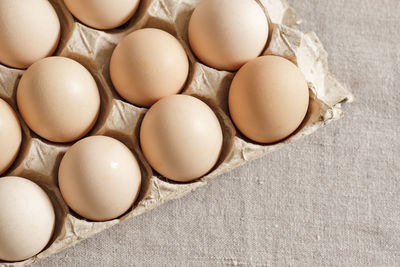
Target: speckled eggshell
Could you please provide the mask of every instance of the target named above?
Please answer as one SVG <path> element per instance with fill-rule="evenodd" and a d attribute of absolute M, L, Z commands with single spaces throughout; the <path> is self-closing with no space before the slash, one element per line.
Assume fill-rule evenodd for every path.
<path fill-rule="evenodd" d="M 141 173 L 139 165 L 134 155 L 124 144 L 117 140 L 110 137 L 102 136 L 92 136 L 81 140 L 73 145 L 67 152 L 63 158 L 60 165 L 58 178 L 60 190 L 64 199 L 70 208 L 80 215 L 88 219 L 95 221 L 104 221 L 113 219 L 118 217 L 124 213 L 131 207 L 138 196 L 140 190 L 141 180 Z"/>
<path fill-rule="evenodd" d="M 46 0 L 0 0 L 0 63 L 15 68 L 27 68 L 36 61 L 52 54 L 57 47 L 60 37 L 60 23 L 57 15 L 51 4 Z"/>
<path fill-rule="evenodd" d="M 160 99 L 167 96 L 178 93 L 182 90 L 187 78 L 189 70 L 189 62 L 185 51 L 177 39 L 169 33 L 158 29 L 146 28 L 131 33 L 124 38 L 122 40 L 115 49 L 112 56 L 110 64 L 110 73 L 113 85 L 119 94 L 126 100 L 133 104 L 146 107 L 150 106 Z"/>
<path fill-rule="evenodd" d="M 192 181 L 208 173 L 218 161 L 221 152 L 223 140 L 223 133 L 217 117 L 208 105 L 194 97 L 186 95 L 174 95 L 162 99 L 152 106 L 145 116 L 141 125 L 140 134 L 140 141 L 142 150 L 147 160 L 154 169 L 165 177 L 178 182 L 187 182 Z"/>
<path fill-rule="evenodd" d="M 263 143 L 272 143 L 277 142 L 289 136 L 299 127 L 307 112 L 309 103 L 309 92 L 307 83 L 303 75 L 296 65 L 284 58 L 276 56 L 265 56 L 252 60 L 241 68 L 234 78 L 230 88 L 229 97 L 229 110 L 234 123 L 241 132 L 250 139 L 256 142 Z"/>
<path fill-rule="evenodd" d="M 96 82 L 89 71 L 83 66 L 77 62 L 71 59 L 63 57 L 50 57 L 41 60 L 32 65 L 23 75 L 19 83 L 17 90 L 17 104 L 22 117 L 29 127 L 36 133 L 49 141 L 62 143 L 69 142 L 76 140 L 88 133 L 95 123 L 99 113 L 100 107 L 100 95 Z"/>
<path fill-rule="evenodd" d="M 18 177 L 4 177 L 0 179 L 0 260 L 7 261 L 21 261 L 36 255 L 43 250 L 50 240 L 54 231 L 55 223 L 55 214 L 52 203 L 48 196 L 43 189 L 34 183 L 26 179 Z"/>
<path fill-rule="evenodd" d="M 189 23 L 188 34 L 191 47 L 193 51 L 202 62 L 211 67 L 221 70 L 233 71 L 238 69 L 244 64 L 260 55 L 264 49 L 268 39 L 269 27 L 267 18 L 261 6 L 254 0 L 202 0 L 193 13 Z"/>
<path fill-rule="evenodd" d="M 6 171 L 11 165 L 14 161 L 17 156 L 21 146 L 22 136 L 20 124 L 17 116 L 14 111 L 4 100 L 0 99 L 0 175 Z"/>
<path fill-rule="evenodd" d="M 127 22 L 135 13 L 141 1 L 137 0 L 69 0 L 63 0 L 67 7 L 74 16 L 82 22 L 87 25 L 94 28 L 104 30 L 112 29 L 120 26 Z"/>

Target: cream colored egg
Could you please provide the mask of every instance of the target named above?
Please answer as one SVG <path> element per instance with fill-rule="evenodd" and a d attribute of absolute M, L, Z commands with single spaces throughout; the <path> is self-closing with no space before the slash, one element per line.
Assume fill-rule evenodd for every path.
<path fill-rule="evenodd" d="M 100 105 L 100 96 L 96 82 L 88 70 L 80 64 L 74 60 L 62 57 L 49 57 L 41 60 L 32 65 L 23 75 L 19 83 L 17 91 L 17 102 L 19 110 L 24 120 L 33 132 L 50 141 L 57 142 L 70 142 L 78 139 L 88 133 L 95 123 L 99 113 Z"/>
<path fill-rule="evenodd" d="M 139 106 L 150 106 L 160 99 L 167 96 L 178 93 L 182 90 L 187 78 L 189 70 L 189 63 L 185 51 L 179 41 L 170 34 L 164 31 L 157 29 L 148 28 L 136 31 L 125 37 L 118 45 L 113 53 L 110 64 L 110 73 L 113 85 L 119 94 L 129 102 Z"/>
<path fill-rule="evenodd" d="M 64 0 L 67 7 L 74 16 L 78 19 L 85 24 L 94 28 L 105 30 L 112 29 L 120 26 L 128 21 L 135 13 L 139 5 L 140 1 L 138 0 L 112 0 L 114 1 L 106 0 Z"/>
<path fill-rule="evenodd" d="M 4 173 L 11 165 L 14 161 L 17 156 L 20 149 L 22 138 L 21 129 L 19 121 L 17 116 L 14 111 L 4 100 L 0 99 L 0 174 Z"/>
<path fill-rule="evenodd" d="M 281 140 L 292 134 L 299 126 L 303 120 L 307 112 L 309 103 L 309 92 L 307 82 L 297 66 L 288 60 L 277 56 L 264 56 L 251 61 L 241 68 L 234 78 L 230 88 L 229 97 L 229 107 L 231 116 L 235 124 L 240 131 L 251 140 L 261 143 L 273 143 Z"/>
<path fill-rule="evenodd" d="M 80 215 L 88 219 L 96 221 L 103 221 L 113 219 L 118 217 L 127 211 L 133 204 L 139 194 L 141 182 L 141 174 L 139 165 L 135 157 L 129 149 L 123 144 L 117 140 L 106 136 L 92 136 L 81 140 L 72 146 L 67 152 L 61 162 L 59 170 L 59 185 L 62 195 L 68 206 Z"/>
<path fill-rule="evenodd" d="M 152 167 L 163 176 L 175 181 L 182 182 L 186 182 L 194 180 L 208 173 L 218 161 L 221 152 L 223 140 L 223 133 L 217 117 L 207 104 L 194 97 L 186 95 L 174 95 L 162 99 L 150 108 L 143 120 L 140 131 L 140 141 L 143 152 L 147 160 Z"/>
<path fill-rule="evenodd" d="M 194 11 L 190 20 L 188 34 L 191 47 L 193 51 L 202 62 L 211 67 L 221 70 L 233 71 L 238 69 L 248 61 L 255 58 L 261 54 L 267 43 L 269 27 L 267 18 L 263 10 L 255 0 L 202 0 Z"/>
<path fill-rule="evenodd" d="M 16 68 L 27 68 L 36 61 L 52 54 L 57 47 L 60 36 L 60 23 L 57 15 L 51 4 L 46 0 L 0 0 L 0 63 Z"/>
<path fill-rule="evenodd" d="M 44 249 L 52 237 L 55 225 L 55 215 L 52 203 L 45 191 L 34 183 L 26 179 L 18 177 L 5 177 L 0 179 L 0 260 L 7 261 L 21 261 L 36 255 Z"/>

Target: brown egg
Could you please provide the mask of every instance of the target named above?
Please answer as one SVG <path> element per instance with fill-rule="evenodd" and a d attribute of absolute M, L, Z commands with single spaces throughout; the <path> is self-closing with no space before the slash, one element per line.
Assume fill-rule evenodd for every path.
<path fill-rule="evenodd" d="M 51 4 L 46 0 L 0 0 L 0 63 L 16 68 L 27 68 L 36 61 L 52 54 L 57 47 L 60 35 L 60 23 L 57 15 Z"/>
<path fill-rule="evenodd" d="M 210 107 L 200 100 L 194 97 L 186 95 L 174 95 L 162 99 L 150 108 L 143 120 L 140 131 L 140 141 L 143 152 L 147 160 L 152 167 L 163 176 L 175 181 L 182 182 L 186 182 L 194 180 L 208 173 L 218 161 L 221 152 L 223 140 L 223 134 L 218 119 Z"/>
<path fill-rule="evenodd" d="M 114 1 L 106 0 L 64 0 L 64 2 L 72 14 L 85 24 L 94 28 L 100 29 L 104 30 L 111 29 L 118 27 L 127 22 L 135 13 L 139 5 L 140 1 L 138 0 L 112 0 Z"/>
<path fill-rule="evenodd" d="M 207 65 L 216 69 L 233 71 L 238 69 L 248 61 L 255 58 L 261 54 L 267 43 L 269 27 L 267 18 L 264 12 L 257 2 L 253 0 L 202 0 L 195 10 L 190 20 L 188 33 L 191 47 L 193 51 L 199 59 Z"/>
<path fill-rule="evenodd" d="M 6 171 L 11 165 L 14 161 L 17 156 L 20 149 L 22 138 L 21 129 L 19 121 L 14 111 L 4 100 L 0 99 L 0 175 Z"/>
<path fill-rule="evenodd" d="M 179 41 L 170 34 L 161 30 L 149 28 L 136 31 L 125 37 L 118 45 L 113 53 L 110 64 L 110 73 L 113 85 L 119 94 L 129 102 L 139 106 L 150 106 L 160 99 L 167 96 L 178 93 L 182 90 L 187 78 L 189 70 L 189 63 L 185 51 Z"/>
<path fill-rule="evenodd" d="M 57 142 L 70 142 L 78 139 L 87 134 L 94 124 L 98 116 L 100 107 L 100 97 L 96 82 L 88 70 L 80 64 L 74 60 L 62 57 L 50 57 L 41 60 L 32 65 L 23 75 L 19 83 L 17 91 L 17 102 L 19 110 L 24 120 L 33 131 L 42 137 L 50 141 Z"/>
<path fill-rule="evenodd" d="M 18 177 L 5 177 L 0 179 L 0 260 L 7 261 L 19 261 L 27 259 L 34 256 L 43 250 L 51 239 L 55 225 L 55 212 L 51 201 L 45 191 L 40 187 L 34 183 L 26 179 Z"/>
<path fill-rule="evenodd" d="M 281 57 L 273 56 L 264 56 L 251 61 L 241 68 L 234 78 L 230 88 L 229 97 L 229 107 L 231 116 L 235 124 L 240 131 L 251 140 L 261 143 L 273 143 L 281 140 L 292 134 L 299 126 L 307 113 L 309 101 L 309 93 L 307 83 L 303 75 L 297 67 L 291 62 Z"/>
<path fill-rule="evenodd" d="M 137 160 L 130 150 L 123 144 L 117 140 L 106 136 L 92 136 L 81 140 L 72 146 L 67 152 L 61 162 L 59 170 L 59 186 L 63 197 L 69 207 L 82 216 L 88 219 L 96 221 L 101 221 L 110 220 L 118 217 L 128 210 L 133 204 L 139 193 L 141 181 L 141 173 Z"/>

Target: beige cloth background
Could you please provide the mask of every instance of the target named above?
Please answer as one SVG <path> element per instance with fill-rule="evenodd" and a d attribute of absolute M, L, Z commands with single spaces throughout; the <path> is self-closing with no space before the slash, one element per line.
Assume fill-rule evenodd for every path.
<path fill-rule="evenodd" d="M 207 185 L 182 199 L 168 203 L 153 211 L 117 226 L 45 260 L 41 261 L 33 266 L 218 266 L 222 265 L 245 266 L 400 266 L 400 43 L 400 0 L 288 0 L 304 19 L 303 29 L 316 31 L 330 55 L 330 67 L 339 80 L 345 83 L 355 95 L 356 102 L 345 107 L 346 114 L 345 118 L 292 145 L 213 180 Z"/>

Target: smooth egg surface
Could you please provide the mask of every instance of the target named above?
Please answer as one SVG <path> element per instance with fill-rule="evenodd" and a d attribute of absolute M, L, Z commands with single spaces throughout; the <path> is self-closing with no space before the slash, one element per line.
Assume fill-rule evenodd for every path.
<path fill-rule="evenodd" d="M 17 116 L 13 109 L 4 100 L 0 99 L 0 174 L 4 173 L 11 165 L 13 163 L 19 152 L 22 140 L 22 136 L 20 124 Z"/>
<path fill-rule="evenodd" d="M 21 261 L 36 255 L 43 250 L 50 240 L 54 231 L 55 223 L 55 214 L 52 203 L 45 191 L 40 187 L 34 183 L 24 178 L 16 177 L 4 177 L 0 179 L 0 260 L 7 261 Z"/>
<path fill-rule="evenodd" d="M 296 65 L 284 58 L 276 56 L 263 56 L 249 62 L 240 69 L 234 78 L 230 88 L 229 97 L 229 110 L 234 123 L 240 131 L 247 137 L 255 142 L 264 143 L 273 143 L 281 140 L 292 134 L 299 126 L 303 120 L 307 112 L 309 103 L 309 94 L 308 85 L 303 75 Z"/>
<path fill-rule="evenodd" d="M 135 13 L 139 5 L 140 0 L 112 0 L 114 1 L 106 0 L 64 0 L 64 2 L 67 7 L 74 16 L 82 22 L 87 25 L 94 28 L 104 30 L 112 29 L 120 26 L 127 22 Z"/>
<path fill-rule="evenodd" d="M 113 85 L 119 94 L 126 100 L 135 105 L 149 107 L 161 98 L 178 93 L 182 90 L 187 78 L 189 70 L 189 62 L 185 50 L 176 38 L 167 32 L 157 29 L 147 28 L 132 32 L 123 39 L 114 50 L 110 64 L 110 73 Z"/>
<path fill-rule="evenodd" d="M 36 61 L 47 56 L 52 55 L 57 47 L 60 37 L 60 23 L 57 15 L 51 4 L 46 0 L 0 0 L 0 63 L 15 68 L 27 68 Z"/>
<path fill-rule="evenodd" d="M 174 95 L 162 99 L 152 106 L 145 116 L 141 125 L 140 134 L 140 141 L 142 150 L 149 164 L 158 172 L 165 177 L 178 182 L 188 182 L 196 179 L 208 173 L 218 161 L 221 152 L 223 140 L 223 133 L 218 119 L 213 111 L 209 106 L 200 100 L 194 97 L 186 95 Z"/>
<path fill-rule="evenodd" d="M 92 136 L 81 140 L 73 145 L 67 152 L 63 158 L 60 165 L 58 178 L 60 190 L 64 199 L 70 208 L 80 215 L 88 219 L 95 221 L 104 221 L 113 219 L 118 217 L 124 213 L 131 207 L 138 196 L 140 190 L 141 180 L 141 173 L 139 165 L 134 155 L 124 144 L 117 140 L 110 137 L 102 136 Z"/>
<path fill-rule="evenodd" d="M 69 142 L 76 140 L 88 133 L 95 123 L 99 113 L 100 107 L 100 95 L 96 82 L 89 71 L 79 63 L 71 59 L 63 57 L 50 57 L 41 60 L 32 65 L 23 75 L 19 83 L 17 91 L 17 102 L 20 114 L 31 130 L 42 137 L 50 141 L 62 143 Z"/>
<path fill-rule="evenodd" d="M 188 33 L 190 44 L 193 51 L 202 62 L 209 66 L 219 70 L 235 71 L 250 60 L 255 58 L 261 54 L 265 47 L 268 39 L 269 27 L 267 18 L 261 6 L 255 0 L 203 0 L 195 9 L 190 19 Z"/>

